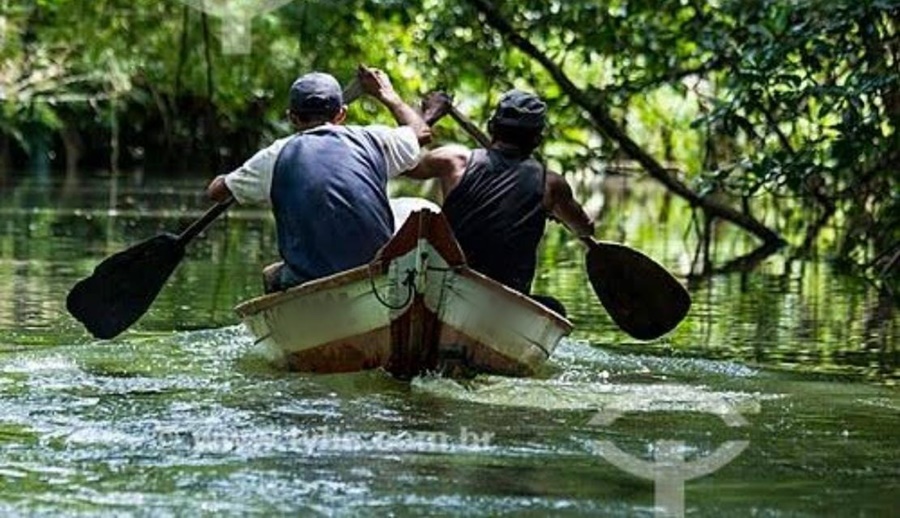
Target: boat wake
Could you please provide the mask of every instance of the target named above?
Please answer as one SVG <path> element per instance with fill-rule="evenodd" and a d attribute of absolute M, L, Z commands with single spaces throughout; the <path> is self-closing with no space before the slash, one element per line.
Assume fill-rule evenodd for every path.
<path fill-rule="evenodd" d="M 612 353 L 569 340 L 563 340 L 543 378 L 514 378 L 484 375 L 468 380 L 458 380 L 436 376 L 419 377 L 412 381 L 413 390 L 439 397 L 490 405 L 551 410 L 592 410 L 609 415 L 639 412 L 697 412 L 723 415 L 759 413 L 760 401 L 779 397 L 775 395 L 725 389 L 692 382 L 700 373 L 707 382 L 711 376 L 752 377 L 757 371 L 735 363 L 696 359 L 673 359 Z"/>

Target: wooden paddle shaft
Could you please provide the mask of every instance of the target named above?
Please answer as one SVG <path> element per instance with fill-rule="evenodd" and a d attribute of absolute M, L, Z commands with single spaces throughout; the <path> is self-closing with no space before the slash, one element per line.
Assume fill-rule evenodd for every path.
<path fill-rule="evenodd" d="M 463 129 L 468 134 L 479 143 L 482 147 L 488 148 L 491 144 L 491 139 L 484 133 L 469 119 L 459 111 L 456 107 L 451 104 L 449 114 Z"/>
<path fill-rule="evenodd" d="M 196 237 L 211 223 L 230 207 L 235 201 L 233 197 L 229 198 L 211 207 L 201 218 L 194 222 L 181 233 L 178 237 L 178 244 L 185 245 Z"/>
<path fill-rule="evenodd" d="M 362 87 L 357 77 L 354 77 L 346 87 L 343 91 L 342 94 L 344 104 L 349 105 L 357 99 L 362 96 L 363 92 Z"/>

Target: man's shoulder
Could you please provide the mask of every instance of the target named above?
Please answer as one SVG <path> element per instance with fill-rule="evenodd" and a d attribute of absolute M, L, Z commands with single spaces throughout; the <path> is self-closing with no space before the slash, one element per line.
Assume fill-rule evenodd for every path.
<path fill-rule="evenodd" d="M 555 198 L 559 196 L 571 196 L 572 192 L 571 187 L 565 178 L 560 174 L 549 170 L 545 170 L 545 186 L 546 192 L 551 198 Z"/>
<path fill-rule="evenodd" d="M 300 134 L 300 136 L 309 135 L 338 135 L 342 139 L 351 141 L 366 145 L 381 144 L 385 139 L 379 131 L 373 131 L 371 126 L 326 124 L 306 131 Z"/>
<path fill-rule="evenodd" d="M 383 125 L 374 124 L 372 125 L 334 125 L 329 128 L 333 131 L 356 138 L 364 138 L 374 140 L 379 142 L 391 139 L 395 136 L 398 129 Z"/>
<path fill-rule="evenodd" d="M 428 151 L 426 156 L 433 160 L 452 163 L 458 166 L 463 166 L 467 163 L 475 151 L 461 144 L 447 144 Z"/>
<path fill-rule="evenodd" d="M 380 138 L 389 138 L 394 136 L 403 135 L 405 136 L 406 132 L 414 134 L 409 126 L 391 126 L 380 124 L 370 124 L 368 125 L 344 125 L 340 127 L 349 132 L 365 134 Z"/>
<path fill-rule="evenodd" d="M 269 145 L 267 149 L 274 150 L 279 150 L 284 147 L 287 143 L 296 138 L 299 134 L 293 134 L 283 137 L 279 138 L 275 140 Z"/>
<path fill-rule="evenodd" d="M 450 154 L 463 155 L 467 156 L 476 151 L 464 145 L 456 143 L 452 143 L 443 145 L 435 149 L 435 151 L 440 150 L 445 153 Z"/>
<path fill-rule="evenodd" d="M 379 133 L 395 129 L 388 126 L 379 124 L 362 125 L 354 124 L 333 125 L 332 127 L 342 131 L 358 133 Z"/>

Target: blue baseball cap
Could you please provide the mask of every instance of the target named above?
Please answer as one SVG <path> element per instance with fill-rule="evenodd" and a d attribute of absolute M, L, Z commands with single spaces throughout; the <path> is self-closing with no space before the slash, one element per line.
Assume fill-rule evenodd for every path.
<path fill-rule="evenodd" d="M 539 130 L 544 128 L 546 121 L 546 114 L 547 106 L 537 95 L 515 89 L 504 93 L 491 120 L 495 124 L 500 126 Z"/>
<path fill-rule="evenodd" d="M 301 76 L 292 84 L 289 94 L 289 106 L 291 111 L 297 114 L 304 115 L 310 114 L 315 115 L 333 115 L 343 106 L 343 99 L 341 87 L 338 81 L 330 74 L 318 72 L 313 72 Z"/>

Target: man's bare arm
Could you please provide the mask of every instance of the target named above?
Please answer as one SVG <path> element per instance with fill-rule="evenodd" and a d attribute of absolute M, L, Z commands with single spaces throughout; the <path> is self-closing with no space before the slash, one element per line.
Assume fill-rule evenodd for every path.
<path fill-rule="evenodd" d="M 432 134 L 429 126 L 418 112 L 403 101 L 395 91 L 387 75 L 382 70 L 359 65 L 358 76 L 362 90 L 374 97 L 387 107 L 398 124 L 402 126 L 409 126 L 415 133 L 420 145 L 425 145 L 431 142 Z"/>
<path fill-rule="evenodd" d="M 581 206 L 574 198 L 571 187 L 561 175 L 548 171 L 546 179 L 545 200 L 545 206 L 552 215 L 580 238 L 593 237 L 595 229 L 593 222 Z"/>
<path fill-rule="evenodd" d="M 471 151 L 466 147 L 459 145 L 447 145 L 426 152 L 421 156 L 418 166 L 403 174 L 411 178 L 422 180 L 437 178 L 440 182 L 445 198 L 452 189 L 456 187 L 461 179 L 466 168 Z"/>

